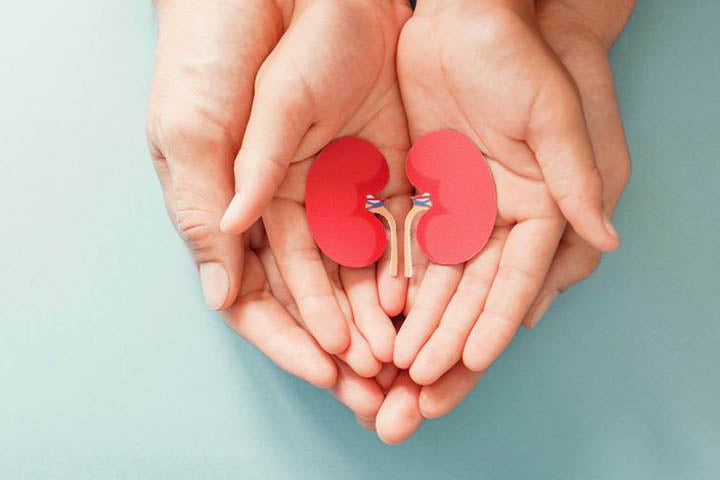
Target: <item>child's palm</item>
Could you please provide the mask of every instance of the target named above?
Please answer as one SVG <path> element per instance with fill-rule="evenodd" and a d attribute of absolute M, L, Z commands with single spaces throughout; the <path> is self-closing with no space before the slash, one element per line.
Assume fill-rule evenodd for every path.
<path fill-rule="evenodd" d="M 484 370 L 508 344 L 540 289 L 563 229 L 563 214 L 576 222 L 579 231 L 606 248 L 613 248 L 615 240 L 608 235 L 601 217 L 583 213 L 599 208 L 601 183 L 597 175 L 580 105 L 570 77 L 534 30 L 528 19 L 509 11 L 487 13 L 483 4 L 455 2 L 427 17 L 420 9 L 404 28 L 399 48 L 399 72 L 412 138 L 437 129 L 450 128 L 468 135 L 487 154 L 497 187 L 499 215 L 494 235 L 483 251 L 464 266 L 429 265 L 425 270 L 421 265 L 409 293 L 410 312 L 396 340 L 395 361 L 401 368 L 411 366 L 411 378 L 425 385 L 434 381 L 459 360 L 466 342 L 464 361 L 474 370 Z"/>
<path fill-rule="evenodd" d="M 317 0 L 297 5 L 291 24 L 258 74 L 252 111 L 241 150 L 236 161 L 236 195 L 224 219 L 223 228 L 229 231 L 242 231 L 261 213 L 278 266 L 308 328 L 326 350 L 336 353 L 359 373 L 369 376 L 377 373 L 381 365 L 374 357 L 387 361 L 391 359 L 394 330 L 388 317 L 403 307 L 406 281 L 388 276 L 387 260 L 380 261 L 378 275 L 375 266 L 359 269 L 344 269 L 321 255 L 310 233 L 304 211 L 305 182 L 310 165 L 317 152 L 336 137 L 359 136 L 375 144 L 385 155 L 391 169 L 391 181 L 382 193 L 386 197 L 408 195 L 409 189 L 403 174 L 403 164 L 409 141 L 395 70 L 395 50 L 399 31 L 410 12 L 407 7 L 388 3 Z"/>

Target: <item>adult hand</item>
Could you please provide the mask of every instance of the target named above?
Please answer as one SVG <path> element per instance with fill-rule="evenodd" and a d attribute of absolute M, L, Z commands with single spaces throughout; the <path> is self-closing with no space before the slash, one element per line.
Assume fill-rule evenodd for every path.
<path fill-rule="evenodd" d="M 244 248 L 242 240 L 220 232 L 219 221 L 233 193 L 233 161 L 238 150 L 250 112 L 255 76 L 261 65 L 278 40 L 290 12 L 279 7 L 282 2 L 267 2 L 263 0 L 249 0 L 234 2 L 189 0 L 157 0 L 158 43 L 147 120 L 147 132 L 149 147 L 162 187 L 169 216 L 194 256 L 200 273 L 203 290 L 208 305 L 214 309 L 225 309 L 235 302 L 241 284 Z"/>
<path fill-rule="evenodd" d="M 611 214 L 629 177 L 630 164 L 612 79 L 607 53 L 629 18 L 634 5 L 632 1 L 617 0 L 613 8 L 603 8 L 581 1 L 544 0 L 538 3 L 538 24 L 542 33 L 568 70 L 579 90 L 590 139 L 603 182 L 604 209 L 607 215 Z M 458 405 L 480 380 L 484 371 L 473 372 L 459 362 L 430 385 L 411 387 L 404 383 L 399 387 L 407 394 L 403 400 L 407 422 L 394 421 L 385 411 L 398 410 L 399 401 L 394 406 L 389 402 L 396 397 L 389 394 L 379 413 L 375 425 L 380 436 L 387 441 L 402 441 L 413 433 L 423 418 L 435 418 L 446 414 Z M 538 320 L 547 295 L 564 289 L 589 275 L 599 259 L 600 252 L 582 240 L 571 227 L 567 227 L 539 294 L 524 321 L 525 326 L 532 326 Z"/>
<path fill-rule="evenodd" d="M 555 0 L 545 0 L 537 3 L 539 25 L 543 35 L 558 55 L 574 79 L 579 91 L 597 164 L 603 181 L 603 202 L 605 214 L 611 216 L 630 177 L 631 165 L 618 106 L 608 54 L 614 42 L 630 18 L 635 5 L 635 0 L 613 0 L 602 5 L 578 0 L 561 1 Z M 598 267 L 602 253 L 583 240 L 572 227 L 567 226 L 542 288 L 522 325 L 531 328 L 537 324 L 558 294 L 587 277 Z"/>
<path fill-rule="evenodd" d="M 182 0 L 175 2 L 157 1 L 159 39 L 147 124 L 150 149 L 162 185 L 169 215 L 195 256 L 208 306 L 225 310 L 236 300 L 242 276 L 244 246 L 240 238 L 220 232 L 219 221 L 234 192 L 233 160 L 252 150 L 267 115 L 280 115 L 281 120 L 292 123 L 292 115 L 309 112 L 316 123 L 317 147 L 309 141 L 308 148 L 318 149 L 327 142 L 326 135 L 342 134 L 340 126 L 359 134 L 375 115 L 374 125 L 403 123 L 396 136 L 387 138 L 386 149 L 406 148 L 407 140 L 404 117 L 389 113 L 399 101 L 393 65 L 395 38 L 404 19 L 403 12 L 387 2 L 377 3 L 369 13 L 358 1 L 342 5 L 326 2 L 204 2 Z M 339 305 L 348 308 L 347 300 L 327 297 L 328 276 L 312 275 L 301 278 L 303 266 L 317 267 L 302 250 L 302 243 L 310 238 L 301 234 L 279 242 L 283 269 L 299 299 L 309 330 L 317 336 L 325 350 L 343 354 L 348 363 L 370 377 L 381 367 L 351 321 L 349 327 Z M 336 46 L 357 30 L 364 35 L 364 44 L 378 46 L 376 33 L 387 33 L 382 29 L 396 28 L 365 64 L 349 62 L 345 49 L 331 49 L 340 52 L 325 70 L 324 39 Z M 390 355 L 394 333 L 377 299 L 373 302 L 364 301 L 356 317 L 359 325 L 381 324 L 369 330 L 380 357 Z M 327 108 L 318 110 L 296 100 L 305 98 L 304 73 L 294 67 L 309 68 L 322 83 L 315 85 Z M 351 295 L 362 300 L 377 294 L 369 268 L 360 275 L 356 275 Z M 405 282 L 401 280 L 384 289 L 388 309 L 403 308 Z M 277 146 L 294 140 L 287 128 L 274 127 L 263 143 L 274 133 Z M 357 28 L 348 20 L 361 10 L 367 21 Z M 335 124 L 338 111 L 329 108 L 338 108 L 346 123 Z M 288 243 L 300 239 L 300 252 Z M 338 280 L 338 270 L 335 266 L 329 277 Z M 307 38 L 316 38 L 318 43 L 308 44 Z M 244 150 L 237 155 L 245 135 Z M 351 54 L 364 59 L 355 48 Z M 337 17 L 334 22 L 323 23 L 325 19 Z M 373 14 L 383 19 L 375 24 Z M 335 97 L 326 97 L 333 87 Z"/>
<path fill-rule="evenodd" d="M 169 216 L 192 252 L 200 270 L 204 293 L 210 308 L 225 309 L 223 314 L 227 323 L 284 369 L 318 386 L 329 387 L 335 384 L 337 376 L 335 363 L 269 292 L 268 282 L 257 252 L 268 252 L 260 224 L 260 232 L 244 240 L 219 232 L 219 220 L 233 193 L 232 163 L 239 146 L 250 110 L 255 74 L 279 37 L 287 13 L 263 0 L 249 0 L 237 3 L 184 0 L 160 1 L 156 3 L 159 32 L 156 60 L 148 113 L 147 130 L 151 153 L 162 187 Z"/>
<path fill-rule="evenodd" d="M 278 273 L 261 223 L 259 221 L 247 234 L 244 249 L 244 271 L 236 300 L 231 306 L 222 312 L 225 321 L 234 330 L 255 346 L 283 369 L 321 388 L 335 388 L 348 382 L 346 369 L 338 369 L 335 362 L 317 343 L 308 333 L 292 305 L 281 295 L 275 294 L 282 291 L 282 280 Z"/>
<path fill-rule="evenodd" d="M 401 216 L 408 203 L 409 186 L 404 177 L 404 161 L 409 141 L 395 70 L 395 55 L 398 33 L 411 11 L 403 1 L 305 0 L 296 2 L 289 27 L 263 65 L 257 77 L 251 115 L 235 164 L 236 193 L 222 221 L 223 231 L 240 233 L 261 214 L 279 270 L 290 291 L 309 330 L 328 352 L 337 354 L 358 373 L 367 377 L 377 375 L 383 361 L 391 361 L 395 331 L 389 318 L 404 307 L 406 280 L 389 275 L 388 251 L 378 265 L 360 269 L 346 269 L 325 258 L 318 249 L 308 228 L 304 207 L 306 176 L 317 152 L 334 138 L 351 135 L 361 137 L 375 144 L 384 155 L 390 168 L 390 181 L 381 194 L 388 202 L 389 209 Z"/>
<path fill-rule="evenodd" d="M 298 307 L 284 282 L 273 257 L 262 224 L 258 221 L 246 235 L 245 266 L 239 293 L 236 302 L 223 312 L 226 323 L 260 350 L 278 365 L 291 373 L 321 388 L 328 388 L 331 394 L 344 404 L 360 418 L 374 418 L 384 399 L 384 390 L 392 380 L 394 366 L 388 365 L 379 373 L 376 379 L 360 377 L 344 362 L 327 354 L 307 332 L 305 323 L 299 313 Z"/>
<path fill-rule="evenodd" d="M 264 312 L 251 306 L 234 308 L 229 312 L 231 325 L 237 328 L 245 324 L 249 326 L 256 324 L 256 318 L 266 318 L 273 313 L 275 318 L 290 317 L 298 330 L 286 326 L 275 334 L 265 328 L 265 337 L 269 339 L 262 343 L 257 340 L 256 344 L 279 365 L 299 369 L 302 374 L 298 376 L 307 380 L 319 377 L 324 382 L 310 381 L 319 386 L 329 387 L 330 393 L 349 408 L 359 418 L 374 418 L 383 402 L 385 391 L 394 378 L 394 366 L 387 363 L 375 378 L 366 378 L 359 375 L 343 361 L 336 357 L 332 357 L 331 365 L 336 373 L 334 382 L 329 382 L 333 377 L 325 377 L 328 356 L 307 333 L 307 327 L 299 311 L 298 305 L 283 279 L 262 229 L 262 225 L 258 223 L 251 229 L 250 245 L 268 281 L 261 290 L 250 296 L 256 303 L 258 298 L 264 298 L 267 306 L 273 301 L 282 306 L 282 312 L 273 312 L 267 307 Z M 309 344 L 315 345 L 322 355 L 322 364 L 319 357 Z M 267 344 L 274 344 L 277 348 L 261 348 Z M 315 376 L 308 375 L 307 372 L 313 372 Z"/>

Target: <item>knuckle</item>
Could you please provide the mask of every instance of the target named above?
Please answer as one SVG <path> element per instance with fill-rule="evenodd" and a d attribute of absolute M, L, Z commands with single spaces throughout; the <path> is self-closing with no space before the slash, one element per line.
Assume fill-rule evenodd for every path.
<path fill-rule="evenodd" d="M 515 283 L 523 285 L 531 282 L 540 280 L 541 276 L 535 271 L 517 266 L 517 265 L 504 264 L 499 266 L 498 271 L 496 276 L 497 280 L 495 281 L 502 281 L 510 283 Z"/>
<path fill-rule="evenodd" d="M 288 249 L 282 253 L 278 253 L 284 263 L 291 264 L 299 264 L 308 265 L 322 260 L 322 258 L 316 247 L 314 246 L 299 246 L 295 248 Z"/>
<path fill-rule="evenodd" d="M 558 286 L 557 290 L 563 292 L 572 286 L 588 278 L 596 271 L 600 264 L 601 260 L 601 254 L 598 252 L 593 252 L 584 259 L 575 264 L 576 268 L 573 272 L 569 272 L 562 284 Z"/>
<path fill-rule="evenodd" d="M 146 119 L 146 132 L 150 140 L 169 157 L 183 158 L 189 156 L 215 154 L 227 151 L 238 143 L 239 130 L 233 127 L 234 123 L 233 119 L 222 113 L 217 112 L 211 101 L 190 98 L 174 103 L 164 102 L 160 106 L 150 105 Z"/>
<path fill-rule="evenodd" d="M 446 414 L 448 409 L 443 401 L 434 395 L 425 394 L 427 395 L 421 395 L 419 402 L 419 408 L 423 417 L 431 419 L 440 417 Z"/>
<path fill-rule="evenodd" d="M 588 257 L 582 265 L 581 275 L 578 281 L 586 278 L 593 274 L 598 268 L 601 262 L 601 255 L 599 252 L 595 252 Z"/>
<path fill-rule="evenodd" d="M 598 169 L 594 164 L 586 174 L 579 177 L 567 174 L 563 174 L 556 179 L 557 192 L 554 198 L 561 209 L 572 209 L 578 207 L 578 203 L 585 204 L 596 205 L 602 194 L 602 180 Z"/>
<path fill-rule="evenodd" d="M 463 279 L 458 287 L 458 291 L 466 290 L 474 294 L 479 294 L 484 295 L 490 288 L 492 284 L 492 279 L 489 275 L 476 272 L 470 268 L 466 268 L 463 274 Z"/>
<path fill-rule="evenodd" d="M 178 233 L 195 254 L 208 254 L 212 248 L 213 240 L 219 232 L 219 221 L 216 214 L 208 210 L 190 206 L 186 202 L 178 201 L 178 205 L 175 215 L 175 222 Z"/>
<path fill-rule="evenodd" d="M 258 72 L 255 81 L 256 98 L 261 98 L 267 100 L 273 105 L 282 110 L 290 121 L 296 121 L 314 112 L 314 96 L 312 84 L 296 64 L 290 63 L 280 69 L 280 65 L 285 62 L 264 63 Z M 282 70 L 283 74 L 278 73 Z"/>
<path fill-rule="evenodd" d="M 513 9 L 501 7 L 494 9 L 486 15 L 481 15 L 478 22 L 478 26 L 473 33 L 474 40 L 494 45 L 497 40 L 506 38 L 509 34 L 525 28 L 523 19 Z"/>
<path fill-rule="evenodd" d="M 185 148 L 190 147 L 207 151 L 215 151 L 221 148 L 228 143 L 229 137 L 227 130 L 221 126 L 209 121 L 203 121 L 201 115 L 173 115 L 164 117 L 160 122 L 160 135 L 162 142 L 172 148 Z"/>
<path fill-rule="evenodd" d="M 157 127 L 156 129 L 157 123 L 157 116 L 152 108 L 150 108 L 147 113 L 145 120 L 145 133 L 146 137 L 150 142 L 154 142 L 156 135 Z"/>
<path fill-rule="evenodd" d="M 461 325 L 455 322 L 446 322 L 445 324 L 441 324 L 437 331 L 440 336 L 441 334 L 447 345 L 450 345 L 454 352 L 452 355 L 457 355 L 458 358 L 454 358 L 455 362 L 453 364 L 458 360 L 461 353 L 461 349 L 467 339 L 472 323 L 468 322 L 463 325 Z M 470 320 L 475 320 L 475 317 Z"/>
<path fill-rule="evenodd" d="M 631 178 L 632 174 L 632 167 L 631 160 L 629 155 L 630 154 L 626 152 L 621 162 L 619 162 L 617 170 L 617 174 L 619 178 L 619 181 L 623 189 L 627 186 Z"/>

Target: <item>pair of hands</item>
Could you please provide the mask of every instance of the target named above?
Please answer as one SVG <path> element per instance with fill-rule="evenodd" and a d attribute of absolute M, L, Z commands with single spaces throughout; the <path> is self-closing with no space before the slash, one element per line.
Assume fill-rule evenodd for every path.
<path fill-rule="evenodd" d="M 171 219 L 195 255 L 208 305 L 223 310 L 227 323 L 287 371 L 328 389 L 386 442 L 403 441 L 426 419 L 447 414 L 469 393 L 486 369 L 510 341 L 519 325 L 535 326 L 558 292 L 592 273 L 603 250 L 612 250 L 619 242 L 608 219 L 629 177 L 629 161 L 606 53 L 633 10 L 629 0 L 615 0 L 617 9 L 605 8 L 586 1 L 464 0 L 421 0 L 415 13 L 401 0 L 215 0 L 157 0 L 159 38 L 148 120 L 149 144 Z M 449 128 L 467 135 L 486 153 L 498 190 L 498 222 L 486 249 L 462 266 L 430 264 L 417 248 L 413 253 L 415 274 L 410 281 L 390 276 L 387 256 L 369 268 L 351 269 L 336 265 L 319 252 L 308 229 L 303 206 L 305 179 L 315 154 L 332 139 L 350 135 L 364 138 L 379 147 L 390 167 L 391 179 L 381 195 L 400 222 L 408 211 L 411 187 L 404 176 L 404 160 L 412 140 L 430 131 Z M 402 314 L 405 319 L 396 336 L 391 318 Z"/>

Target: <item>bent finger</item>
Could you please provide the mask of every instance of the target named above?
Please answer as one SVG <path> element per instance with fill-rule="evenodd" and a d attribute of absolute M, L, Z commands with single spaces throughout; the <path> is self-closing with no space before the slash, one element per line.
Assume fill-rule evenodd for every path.
<path fill-rule="evenodd" d="M 514 225 L 507 238 L 498 269 L 487 299 L 484 309 L 471 331 L 463 352 L 463 362 L 468 369 L 475 371 L 484 371 L 495 360 L 511 341 L 542 285 L 557 247 L 563 228 L 563 221 L 555 218 L 542 218 L 527 220 Z"/>
<path fill-rule="evenodd" d="M 335 365 L 329 355 L 323 351 L 314 339 L 294 321 L 290 315 L 265 288 L 266 284 L 260 261 L 254 254 L 249 253 L 246 258 L 246 273 L 238 299 L 231 307 L 224 312 L 224 317 L 227 324 L 271 359 L 280 367 L 292 374 L 322 388 L 328 388 L 335 383 L 337 373 Z"/>
<path fill-rule="evenodd" d="M 294 202 L 282 199 L 275 199 L 267 208 L 263 218 L 272 251 L 283 278 L 294 298 L 300 313 L 309 330 L 324 349 L 330 353 L 341 353 L 349 346 L 350 334 L 345 316 L 339 305 L 319 251 L 311 235 L 305 216 L 304 207 Z"/>

